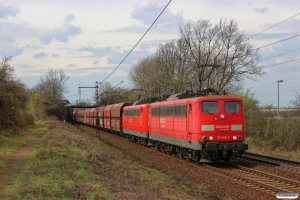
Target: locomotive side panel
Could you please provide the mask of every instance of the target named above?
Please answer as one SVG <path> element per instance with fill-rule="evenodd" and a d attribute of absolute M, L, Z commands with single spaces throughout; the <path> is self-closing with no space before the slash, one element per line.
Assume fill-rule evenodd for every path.
<path fill-rule="evenodd" d="M 151 111 L 149 135 L 149 139 L 155 141 L 162 142 L 183 147 L 188 148 L 196 149 L 200 149 L 200 144 L 197 140 L 197 144 L 190 141 L 191 138 L 187 136 L 187 120 L 186 116 L 187 110 L 187 99 L 183 99 L 181 100 L 175 100 L 159 103 L 151 104 Z"/>
<path fill-rule="evenodd" d="M 123 119 L 122 118 L 123 126 L 123 131 L 124 133 L 144 138 L 148 138 L 148 134 L 149 130 L 148 123 L 149 122 L 148 117 L 148 112 L 149 104 L 143 104 L 145 105 L 128 106 L 124 108 Z"/>

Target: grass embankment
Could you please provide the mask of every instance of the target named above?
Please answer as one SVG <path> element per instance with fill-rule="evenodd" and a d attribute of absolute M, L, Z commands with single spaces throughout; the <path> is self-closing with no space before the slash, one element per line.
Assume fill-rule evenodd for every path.
<path fill-rule="evenodd" d="M 300 151 L 287 150 L 286 148 L 282 146 L 274 147 L 274 145 L 269 144 L 272 142 L 269 140 L 267 141 L 257 137 L 247 137 L 246 139 L 246 143 L 247 143 L 249 148 L 248 151 L 248 152 L 255 153 L 263 155 L 271 156 L 285 159 L 292 160 L 300 162 Z"/>
<path fill-rule="evenodd" d="M 0 194 L 0 199 L 199 199 L 199 191 L 193 192 L 182 183 L 174 180 L 169 176 L 142 163 L 128 155 L 116 149 L 101 142 L 91 135 L 83 132 L 73 126 L 56 121 L 49 121 L 42 126 L 49 128 L 43 137 L 39 138 L 32 149 L 30 158 L 27 163 L 13 179 L 13 183 L 6 186 Z M 29 133 L 19 138 L 23 139 L 26 135 L 30 136 L 31 130 Z M 8 144 L 16 139 L 12 139 L 5 142 Z"/>
<path fill-rule="evenodd" d="M 40 121 L 37 121 L 36 124 L 27 130 L 12 136 L 8 134 L 3 133 L 0 137 L 0 173 L 2 172 L 8 161 L 14 152 L 25 144 L 32 140 L 34 140 L 39 136 L 38 132 L 39 133 L 45 132 L 46 128 Z"/>

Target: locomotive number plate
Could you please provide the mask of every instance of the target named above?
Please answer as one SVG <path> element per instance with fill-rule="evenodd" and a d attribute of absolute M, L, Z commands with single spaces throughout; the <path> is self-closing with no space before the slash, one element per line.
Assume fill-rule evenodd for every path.
<path fill-rule="evenodd" d="M 229 139 L 229 136 L 217 136 L 217 139 L 221 139 L 226 140 L 224 139 Z"/>

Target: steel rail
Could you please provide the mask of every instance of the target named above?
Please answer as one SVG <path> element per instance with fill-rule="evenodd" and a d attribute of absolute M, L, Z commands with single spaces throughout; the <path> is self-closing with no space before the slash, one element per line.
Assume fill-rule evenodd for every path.
<path fill-rule="evenodd" d="M 262 184 L 269 185 L 272 183 L 272 186 L 278 190 L 274 192 L 279 192 L 283 191 L 288 192 L 295 192 L 300 193 L 300 182 L 290 179 L 272 174 L 244 167 L 236 165 L 228 162 L 226 166 L 229 166 L 229 168 L 223 168 L 219 169 L 222 170 L 233 173 L 237 175 L 243 176 L 245 178 L 249 178 L 262 183 Z M 214 167 L 218 169 L 220 168 Z"/>
<path fill-rule="evenodd" d="M 250 153 L 246 152 L 248 153 L 243 154 L 243 158 L 249 160 L 251 160 L 268 164 L 272 164 L 276 166 L 288 168 L 296 170 L 300 170 L 300 162 L 293 161 L 285 159 L 284 159 L 268 156 L 258 154 Z"/>
<path fill-rule="evenodd" d="M 245 182 L 252 187 L 262 191 L 267 191 L 271 193 L 286 192 L 291 192 L 282 188 L 277 187 L 261 181 L 257 180 L 253 179 L 255 178 L 246 177 L 243 175 L 236 174 L 232 172 L 226 171 L 228 170 L 221 169 L 208 165 L 204 165 L 204 167 L 219 173 L 222 174 L 226 174 L 226 175 L 234 178 L 243 182 Z"/>

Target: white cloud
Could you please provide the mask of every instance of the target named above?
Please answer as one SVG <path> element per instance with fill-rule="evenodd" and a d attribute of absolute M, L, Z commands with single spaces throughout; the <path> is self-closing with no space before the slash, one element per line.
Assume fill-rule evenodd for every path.
<path fill-rule="evenodd" d="M 135 8 L 131 13 L 131 17 L 136 20 L 137 20 L 142 23 L 143 27 L 139 26 L 131 26 L 125 27 L 118 29 L 113 30 L 109 30 L 109 32 L 116 32 L 139 33 L 143 33 L 148 29 L 145 29 L 145 26 L 148 27 L 151 25 L 162 11 L 166 5 L 161 5 L 158 1 L 156 2 L 151 1 L 146 4 L 147 5 L 142 5 L 135 7 Z M 170 9 L 166 8 L 166 9 L 162 14 L 157 20 L 151 29 L 151 30 L 159 33 L 172 34 L 176 33 L 176 35 L 178 31 L 178 27 L 182 26 L 185 22 L 182 11 L 175 14 L 170 11 Z"/>
<path fill-rule="evenodd" d="M 17 15 L 18 13 L 19 15 L 19 9 L 17 7 L 11 6 L 5 6 L 0 3 L 0 18 L 4 18 L 3 19 L 7 18 L 11 16 L 13 17 Z"/>
<path fill-rule="evenodd" d="M 15 56 L 19 55 L 23 52 L 22 48 L 21 48 L 16 45 L 9 42 L 3 41 L 0 40 L 0 53 L 4 56 Z"/>
<path fill-rule="evenodd" d="M 75 19 L 74 15 L 69 15 L 71 14 L 67 15 L 65 19 L 62 27 L 57 27 L 50 30 L 47 30 L 42 33 L 39 37 L 40 40 L 42 44 L 49 44 L 54 40 L 58 41 L 59 42 L 68 42 L 70 38 L 70 37 L 80 35 L 82 31 L 81 28 L 72 25 L 69 23 Z"/>
<path fill-rule="evenodd" d="M 41 52 L 41 53 L 34 54 L 32 57 L 35 59 L 39 59 L 42 58 L 47 57 L 47 54 L 45 52 Z"/>
<path fill-rule="evenodd" d="M 94 56 L 98 57 L 102 57 L 106 56 L 112 52 L 113 51 L 113 47 L 99 47 L 101 48 L 93 47 L 84 47 L 77 49 L 77 51 L 82 52 L 89 52 L 93 54 Z"/>
<path fill-rule="evenodd" d="M 66 66 L 67 68 L 72 67 L 72 68 L 77 66 L 74 64 L 70 64 Z"/>
<path fill-rule="evenodd" d="M 154 21 L 162 11 L 164 9 L 165 5 L 159 5 L 159 2 L 151 1 L 148 4 L 139 6 L 134 9 L 131 14 L 132 18 L 133 18 L 140 21 L 145 25 L 149 25 L 153 23 Z M 176 14 L 171 13 L 169 9 L 167 7 L 166 9 L 156 22 L 156 25 L 168 26 L 173 25 L 182 25 L 184 22 L 182 11 Z"/>
<path fill-rule="evenodd" d="M 270 8 L 266 7 L 263 7 L 261 8 L 255 8 L 255 11 L 260 13 L 264 13 Z"/>

